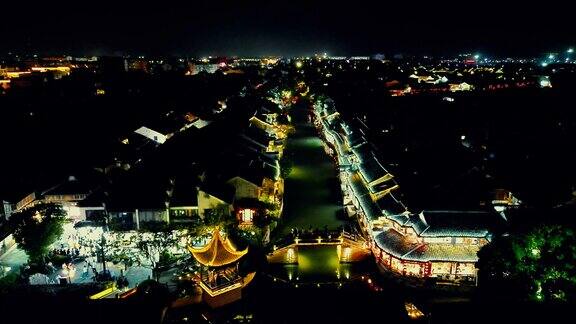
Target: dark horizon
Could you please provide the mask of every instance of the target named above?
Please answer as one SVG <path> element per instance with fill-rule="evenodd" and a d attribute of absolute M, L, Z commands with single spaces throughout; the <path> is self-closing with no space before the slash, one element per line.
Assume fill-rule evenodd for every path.
<path fill-rule="evenodd" d="M 480 4 L 468 6 L 445 0 L 443 4 L 417 3 L 412 4 L 370 2 L 355 6 L 343 5 L 325 0 L 281 2 L 251 1 L 248 5 L 227 1 L 195 1 L 190 3 L 149 5 L 144 3 L 128 3 L 116 4 L 105 0 L 96 6 L 79 3 L 40 4 L 29 7 L 15 3 L 4 5 L 7 13 L 0 22 L 0 52 L 51 53 L 81 55 L 113 55 L 246 56 L 305 56 L 323 52 L 338 56 L 403 53 L 425 55 L 451 55 L 463 52 L 480 52 L 492 56 L 533 56 L 552 51 L 561 51 L 576 42 L 568 11 L 555 4 L 538 7 L 487 0 Z"/>

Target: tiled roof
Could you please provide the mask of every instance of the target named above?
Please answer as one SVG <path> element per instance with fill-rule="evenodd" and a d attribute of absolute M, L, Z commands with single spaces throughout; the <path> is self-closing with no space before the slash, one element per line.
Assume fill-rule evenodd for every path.
<path fill-rule="evenodd" d="M 410 216 L 405 214 L 403 215 L 392 215 L 387 217 L 387 218 L 392 220 L 398 224 L 402 226 L 408 225 L 410 221 Z"/>
<path fill-rule="evenodd" d="M 263 180 L 266 178 L 272 180 L 277 180 L 280 172 L 278 168 L 275 166 L 265 162 L 258 159 L 252 159 L 254 160 L 238 162 L 240 165 L 237 171 L 234 176 L 238 176 L 258 186 L 262 186 Z"/>
<path fill-rule="evenodd" d="M 369 183 L 387 175 L 389 175 L 389 173 L 376 157 L 369 144 L 365 143 L 351 150 L 359 159 L 361 163 L 359 170 L 365 180 Z M 387 185 L 391 187 L 393 185 L 389 184 Z"/>
<path fill-rule="evenodd" d="M 380 198 L 376 201 L 377 206 L 382 210 L 383 210 L 386 215 L 399 215 L 407 212 L 406 206 L 400 201 L 391 193 L 390 193 Z"/>
<path fill-rule="evenodd" d="M 479 245 L 457 244 L 423 243 L 411 242 L 394 229 L 387 229 L 375 235 L 375 240 L 378 246 L 386 252 L 398 258 L 403 260 L 424 262 L 431 261 L 471 262 L 475 262 L 478 260 L 477 253 L 480 247 Z"/>
<path fill-rule="evenodd" d="M 350 182 L 355 195 L 368 219 L 373 220 L 377 219 L 383 215 L 382 211 L 378 207 L 372 200 L 368 190 L 367 189 L 357 173 L 355 173 L 351 178 Z"/>
<path fill-rule="evenodd" d="M 432 261 L 445 261 L 468 262 L 477 262 L 478 260 L 477 253 L 480 247 L 479 245 L 457 244 L 432 244 L 428 243 L 423 245 L 409 254 L 408 259 Z"/>
<path fill-rule="evenodd" d="M 170 198 L 170 207 L 188 207 L 197 206 L 198 202 L 197 198 L 198 192 L 197 190 L 198 180 L 192 175 L 185 177 L 186 176 L 176 177 L 172 195 Z"/>
<path fill-rule="evenodd" d="M 501 228 L 505 222 L 501 216 L 495 213 L 480 211 L 424 211 L 418 215 L 412 215 L 410 218 L 410 226 L 412 226 L 418 235 L 426 237 L 442 237 L 446 236 L 459 237 L 485 237 L 493 230 Z"/>
<path fill-rule="evenodd" d="M 60 195 L 83 194 L 87 194 L 91 192 L 92 187 L 84 182 L 78 180 L 72 176 L 65 181 L 43 192 L 43 195 Z"/>
<path fill-rule="evenodd" d="M 378 246 L 388 253 L 398 258 L 403 258 L 412 251 L 417 248 L 422 244 L 418 243 L 411 243 L 406 240 L 402 234 L 393 229 L 387 229 L 375 235 L 375 240 Z"/>
<path fill-rule="evenodd" d="M 355 131 L 350 134 L 347 137 L 348 144 L 352 147 L 359 145 L 366 142 L 366 141 L 363 135 L 359 131 Z"/>

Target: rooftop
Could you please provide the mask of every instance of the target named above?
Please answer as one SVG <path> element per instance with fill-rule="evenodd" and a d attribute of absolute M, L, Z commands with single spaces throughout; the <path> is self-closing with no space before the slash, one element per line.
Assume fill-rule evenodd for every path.
<path fill-rule="evenodd" d="M 51 188 L 48 189 L 42 193 L 44 196 L 51 195 L 65 195 L 84 194 L 88 194 L 92 191 L 93 187 L 87 183 L 83 181 L 79 181 L 75 176 L 69 176 L 68 179 Z"/>
<path fill-rule="evenodd" d="M 480 247 L 479 245 L 455 244 L 416 243 L 409 242 L 404 236 L 393 229 L 387 229 L 375 235 L 375 240 L 378 246 L 388 253 L 398 258 L 405 260 L 424 262 L 431 261 L 445 261 L 468 262 L 475 262 L 478 260 L 477 253 Z"/>
<path fill-rule="evenodd" d="M 351 178 L 350 182 L 355 195 L 368 219 L 373 220 L 377 219 L 381 216 L 384 216 L 383 212 L 377 206 L 372 199 L 367 188 L 366 188 L 359 175 L 356 172 Z"/>
<path fill-rule="evenodd" d="M 206 246 L 199 248 L 188 247 L 194 258 L 200 263 L 205 266 L 214 267 L 218 267 L 227 265 L 237 261 L 248 252 L 248 248 L 239 252 L 227 238 L 223 238 L 218 228 L 213 233 L 212 238 Z"/>
<path fill-rule="evenodd" d="M 174 181 L 174 186 L 172 194 L 170 198 L 170 207 L 184 207 L 197 206 L 198 202 L 197 189 L 198 181 L 193 173 L 192 175 L 178 177 Z"/>
<path fill-rule="evenodd" d="M 501 229 L 505 226 L 505 221 L 501 216 L 494 212 L 478 211 L 423 211 L 422 213 L 409 215 L 395 215 L 388 218 L 403 226 L 411 226 L 419 236 L 428 237 L 473 237 L 482 238 L 486 237 L 493 232 Z"/>

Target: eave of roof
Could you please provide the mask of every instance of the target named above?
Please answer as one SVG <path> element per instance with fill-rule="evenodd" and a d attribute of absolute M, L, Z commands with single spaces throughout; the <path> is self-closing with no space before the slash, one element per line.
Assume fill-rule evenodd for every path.
<path fill-rule="evenodd" d="M 237 261 L 248 252 L 248 248 L 238 252 L 231 244 L 230 240 L 222 238 L 219 229 L 216 229 L 213 234 L 211 241 L 206 246 L 199 248 L 188 247 L 189 250 L 198 262 L 205 266 L 214 267 L 218 267 L 230 264 Z"/>

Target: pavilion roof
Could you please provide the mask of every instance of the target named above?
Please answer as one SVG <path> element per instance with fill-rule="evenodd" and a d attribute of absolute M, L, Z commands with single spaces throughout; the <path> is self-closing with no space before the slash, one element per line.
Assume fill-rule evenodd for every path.
<path fill-rule="evenodd" d="M 213 233 L 211 241 L 206 246 L 199 248 L 187 247 L 197 261 L 203 265 L 211 267 L 218 267 L 230 264 L 238 260 L 248 252 L 248 248 L 242 251 L 237 251 L 228 238 L 223 238 L 218 228 Z"/>

